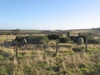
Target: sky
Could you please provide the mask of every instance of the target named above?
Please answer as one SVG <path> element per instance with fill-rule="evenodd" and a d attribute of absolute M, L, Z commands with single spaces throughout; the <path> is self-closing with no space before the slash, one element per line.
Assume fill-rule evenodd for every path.
<path fill-rule="evenodd" d="M 73 29 L 80 29 L 95 28 L 100 27 L 100 0 L 0 0 L 0 29 L 18 29 L 16 28 L 23 29 L 34 29 L 49 30 L 62 29 L 60 30 Z"/>

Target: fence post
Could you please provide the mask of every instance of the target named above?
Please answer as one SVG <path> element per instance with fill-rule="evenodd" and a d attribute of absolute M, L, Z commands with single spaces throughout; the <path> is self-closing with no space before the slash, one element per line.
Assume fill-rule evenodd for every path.
<path fill-rule="evenodd" d="M 88 41 L 87 43 L 87 38 L 86 36 L 85 48 L 86 52 L 88 47 L 87 46 Z"/>
<path fill-rule="evenodd" d="M 18 56 L 18 49 L 17 42 L 16 40 L 15 51 L 15 55 L 17 59 Z"/>
<path fill-rule="evenodd" d="M 58 52 L 58 43 L 59 43 L 57 39 L 56 42 L 56 56 Z"/>

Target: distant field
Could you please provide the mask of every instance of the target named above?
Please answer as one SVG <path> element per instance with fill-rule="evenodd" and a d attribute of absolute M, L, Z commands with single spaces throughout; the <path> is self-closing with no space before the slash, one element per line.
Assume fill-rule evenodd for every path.
<path fill-rule="evenodd" d="M 66 30 L 55 31 L 57 30 L 53 31 L 55 30 L 51 31 L 53 30 L 20 30 L 19 33 L 28 34 L 32 34 L 41 33 L 45 34 L 43 33 L 51 33 L 55 32 L 60 33 L 66 33 L 68 31 L 72 31 L 70 32 L 74 34 L 81 33 L 93 33 L 100 34 L 100 28 L 97 28 L 93 29 L 80 29 Z M 15 31 L 12 30 L 0 30 L 0 33 L 11 33 Z"/>
<path fill-rule="evenodd" d="M 72 33 L 88 33 L 86 32 L 95 33 L 100 33 L 100 30 L 90 29 L 77 29 L 75 30 L 71 30 Z"/>
<path fill-rule="evenodd" d="M 79 33 L 90 32 L 94 32 L 92 30 L 88 29 L 77 29 L 75 30 L 71 30 L 72 33 Z"/>
<path fill-rule="evenodd" d="M 41 30 L 20 30 L 19 33 L 41 33 L 43 31 Z M 10 30 L 0 30 L 0 33 L 12 33 L 14 31 Z"/>

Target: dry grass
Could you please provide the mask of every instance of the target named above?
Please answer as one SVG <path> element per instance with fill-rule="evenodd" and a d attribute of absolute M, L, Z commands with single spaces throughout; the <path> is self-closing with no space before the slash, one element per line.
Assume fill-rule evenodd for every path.
<path fill-rule="evenodd" d="M 85 45 L 79 46 L 78 46 L 75 44 L 71 44 L 67 43 L 69 44 L 60 44 L 60 48 L 59 49 L 58 54 L 56 57 L 55 54 L 56 50 L 53 48 L 49 47 L 44 50 L 39 49 L 39 48 L 35 50 L 34 47 L 34 45 L 29 45 L 27 48 L 23 46 L 23 48 L 18 48 L 18 58 L 13 58 L 13 57 L 15 53 L 15 48 L 10 46 L 11 47 L 5 47 L 3 44 L 0 48 L 1 51 L 6 52 L 12 54 L 11 57 L 12 55 L 13 61 L 10 57 L 10 59 L 3 60 L 0 60 L 0 66 L 1 68 L 0 75 L 99 75 L 100 73 L 99 74 L 100 69 L 98 69 L 98 67 L 100 68 L 100 50 L 100 45 L 88 45 L 88 51 L 86 52 L 75 52 L 71 49 L 78 47 L 80 48 L 83 47 L 84 49 Z M 5 38 L 6 40 L 6 35 L 3 35 L 0 39 L 1 43 L 4 43 Z M 7 39 L 11 40 L 16 36 L 11 35 L 7 37 L 9 38 Z M 56 44 L 54 43 L 56 42 L 52 41 L 47 45 L 51 46 Z M 9 70 L 10 69 L 12 70 Z M 14 72 L 11 72 L 12 71 Z"/>

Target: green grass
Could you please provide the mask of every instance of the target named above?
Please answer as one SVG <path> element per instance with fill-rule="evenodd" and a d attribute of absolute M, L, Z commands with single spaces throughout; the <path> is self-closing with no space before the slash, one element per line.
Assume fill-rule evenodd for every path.
<path fill-rule="evenodd" d="M 3 59 L 5 58 L 1 55 L 0 56 L 0 60 Z"/>

